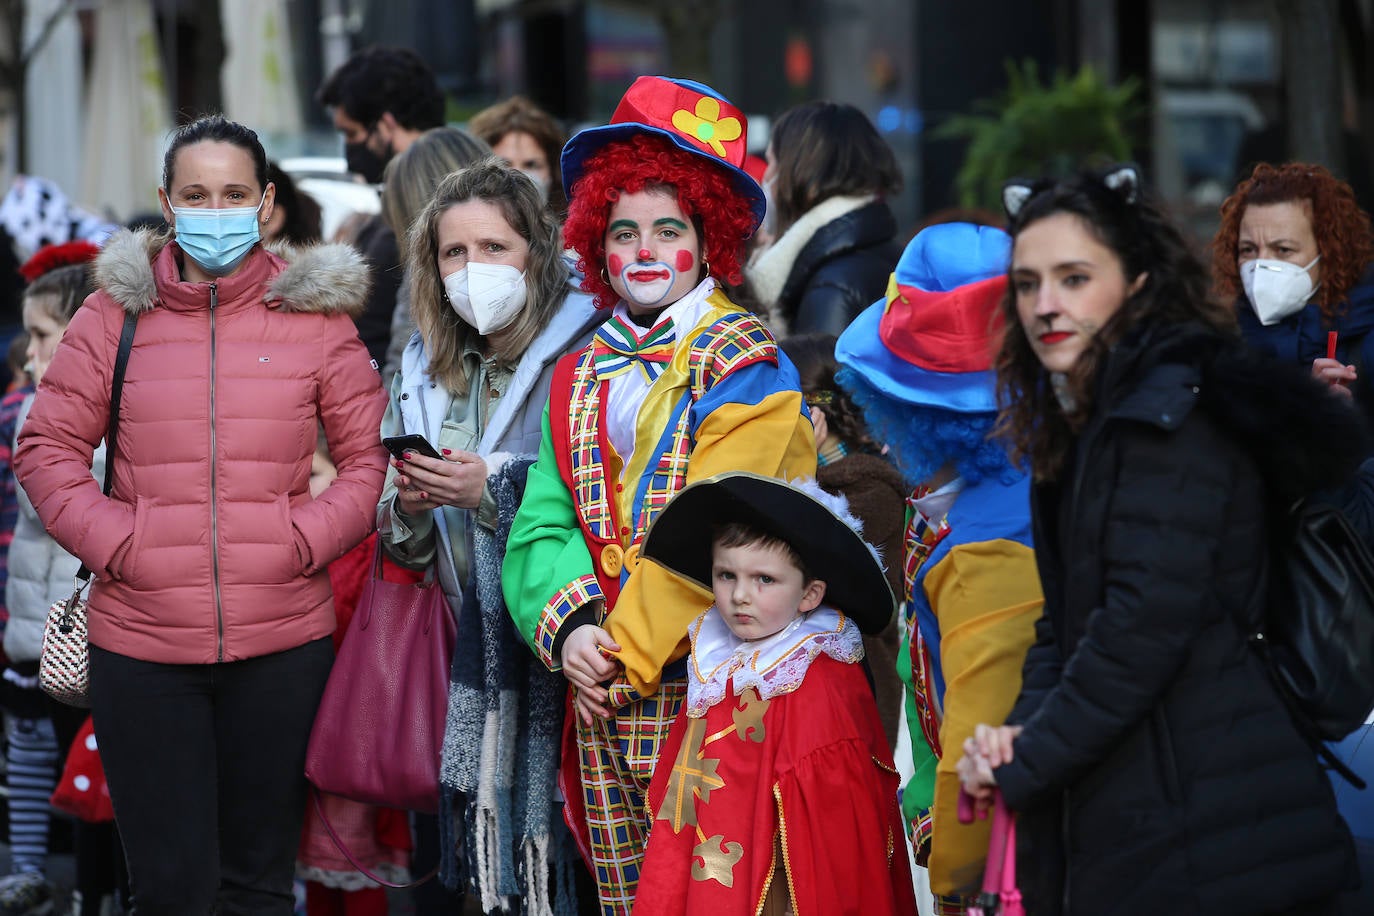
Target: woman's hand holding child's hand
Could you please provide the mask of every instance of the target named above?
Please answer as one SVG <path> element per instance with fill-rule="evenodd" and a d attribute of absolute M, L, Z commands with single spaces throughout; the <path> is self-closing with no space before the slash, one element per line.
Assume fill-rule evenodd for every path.
<path fill-rule="evenodd" d="M 574 705 L 583 723 L 590 726 L 594 717 L 607 718 L 611 711 L 606 704 L 608 692 L 602 685 L 619 671 L 619 664 L 602 652 L 620 651 L 620 647 L 603 628 L 585 623 L 573 631 L 564 642 L 561 651 L 562 672 L 574 688 Z"/>
<path fill-rule="evenodd" d="M 976 727 L 974 735 L 966 739 L 963 746 L 964 756 L 959 760 L 956 769 L 964 791 L 974 799 L 976 810 L 981 813 L 989 808 L 992 802 L 993 791 L 997 785 L 994 770 L 1012 760 L 1014 739 L 1023 731 L 1020 726 L 990 726 L 981 724 Z"/>
<path fill-rule="evenodd" d="M 408 451 L 404 460 L 392 459 L 399 475 L 396 480 L 402 513 L 413 515 L 445 505 L 466 509 L 478 509 L 488 475 L 485 461 L 473 452 L 444 450 L 444 459 L 436 459 Z"/>

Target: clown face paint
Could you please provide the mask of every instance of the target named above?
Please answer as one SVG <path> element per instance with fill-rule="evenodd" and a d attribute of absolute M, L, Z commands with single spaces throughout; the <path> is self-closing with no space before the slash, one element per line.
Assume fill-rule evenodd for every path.
<path fill-rule="evenodd" d="M 625 302 L 633 315 L 652 314 L 679 300 L 699 283 L 701 244 L 692 222 L 682 211 L 674 195 L 662 189 L 651 189 L 632 194 L 623 194 L 611 207 L 605 241 L 608 274 L 611 287 Z"/>

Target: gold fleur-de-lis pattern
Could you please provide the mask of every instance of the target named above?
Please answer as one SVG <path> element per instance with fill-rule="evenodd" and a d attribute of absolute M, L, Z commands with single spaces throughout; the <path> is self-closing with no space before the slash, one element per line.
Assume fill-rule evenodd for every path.
<path fill-rule="evenodd" d="M 725 842 L 723 835 L 717 834 L 699 843 L 693 850 L 693 859 L 691 869 L 692 880 L 701 881 L 714 880 L 728 888 L 732 888 L 734 883 L 733 870 L 736 863 L 742 858 L 744 851 L 742 844 L 735 842 Z"/>
<path fill-rule="evenodd" d="M 697 804 L 708 804 L 712 791 L 725 787 L 725 781 L 716 773 L 720 759 L 706 755 L 706 749 L 716 742 L 733 736 L 740 741 L 762 743 L 765 737 L 764 717 L 772 701 L 760 697 L 756 689 L 751 687 L 741 693 L 732 712 L 732 724 L 710 735 L 705 734 L 706 719 L 688 717 L 686 721 L 687 730 L 673 764 L 664 796 L 655 820 L 667 822 L 675 835 L 688 825 L 695 827 L 698 844 L 693 850 L 692 878 L 700 881 L 715 880 L 728 888 L 733 886 L 733 869 L 743 856 L 744 848 L 740 842 L 726 841 L 723 835 L 707 837 L 699 825 Z"/>

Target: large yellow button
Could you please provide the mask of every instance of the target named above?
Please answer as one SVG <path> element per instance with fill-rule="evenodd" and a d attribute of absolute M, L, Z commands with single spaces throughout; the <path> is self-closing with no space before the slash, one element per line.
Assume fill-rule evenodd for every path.
<path fill-rule="evenodd" d="M 624 564 L 625 554 L 619 544 L 609 543 L 604 546 L 600 556 L 601 567 L 604 573 L 609 576 L 618 576 Z"/>
<path fill-rule="evenodd" d="M 625 551 L 623 556 L 622 563 L 623 567 L 633 573 L 638 567 L 640 560 L 640 543 L 637 542 Z"/>

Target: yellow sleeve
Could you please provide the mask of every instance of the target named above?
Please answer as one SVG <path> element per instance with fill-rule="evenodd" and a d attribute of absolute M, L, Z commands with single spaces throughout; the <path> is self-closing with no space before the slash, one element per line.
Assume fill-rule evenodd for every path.
<path fill-rule="evenodd" d="M 1033 551 L 1021 543 L 1001 539 L 958 545 L 925 577 L 924 586 L 940 627 L 940 654 L 945 686 L 940 742 L 945 754 L 937 765 L 929 871 L 932 890 L 938 894 L 974 893 L 982 877 L 988 843 L 989 821 L 960 824 L 955 814 L 960 784 L 955 770 L 965 740 L 979 723 L 1002 724 L 1011 709 L 1020 688 L 1021 670 L 1043 602 Z"/>
<path fill-rule="evenodd" d="M 720 381 L 691 409 L 703 411 L 695 430 L 695 446 L 687 463 L 687 484 L 725 471 L 742 470 L 785 479 L 816 475 L 816 452 L 810 418 L 803 412 L 801 392 L 778 385 L 779 367 L 765 362 L 743 367 Z M 630 684 L 641 696 L 656 693 L 663 667 L 687 654 L 687 625 L 711 605 L 711 593 L 678 577 L 652 561 L 643 561 L 633 570 L 604 626 L 621 649 L 618 655 Z M 762 384 L 772 385 L 770 392 L 754 401 L 747 394 Z"/>

